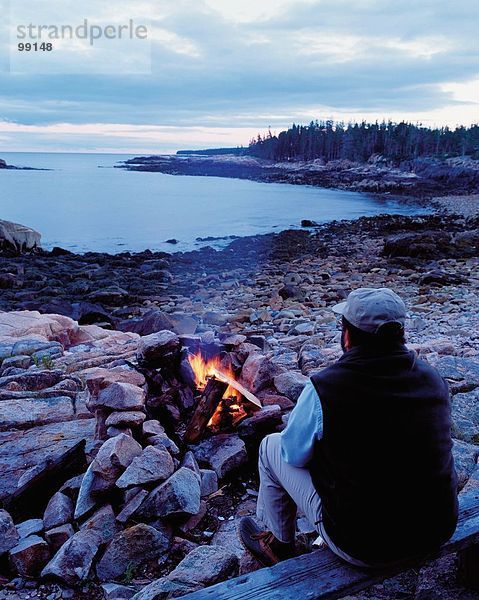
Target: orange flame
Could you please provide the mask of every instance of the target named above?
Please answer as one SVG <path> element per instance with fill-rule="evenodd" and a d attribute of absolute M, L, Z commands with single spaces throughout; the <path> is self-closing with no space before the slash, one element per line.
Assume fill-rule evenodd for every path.
<path fill-rule="evenodd" d="M 206 386 L 208 378 L 213 376 L 215 370 L 216 370 L 232 378 L 235 378 L 234 373 L 231 367 L 227 368 L 221 365 L 221 359 L 217 356 L 207 360 L 200 352 L 196 354 L 188 356 L 188 360 L 191 366 L 195 376 L 195 382 L 196 386 L 199 390 L 203 390 Z M 241 394 L 231 386 L 228 386 L 223 397 L 233 397 L 240 401 L 241 399 Z"/>
<path fill-rule="evenodd" d="M 206 386 L 208 378 L 214 375 L 215 370 L 220 372 L 234 379 L 234 373 L 231 367 L 225 368 L 221 363 L 219 356 L 207 359 L 200 352 L 194 355 L 188 355 L 188 360 L 192 368 L 195 378 L 195 384 L 198 390 L 202 391 Z M 243 419 L 247 414 L 242 405 L 241 395 L 233 386 L 228 386 L 222 398 L 231 398 L 235 401 L 228 407 L 231 415 L 231 422 L 234 426 Z M 207 425 L 213 429 L 220 424 L 223 410 L 221 402 Z"/>

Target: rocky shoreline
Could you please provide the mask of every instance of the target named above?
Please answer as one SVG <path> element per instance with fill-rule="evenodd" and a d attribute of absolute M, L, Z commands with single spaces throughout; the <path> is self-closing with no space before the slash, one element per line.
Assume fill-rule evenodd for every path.
<path fill-rule="evenodd" d="M 199 502 L 196 485 L 184 469 L 195 471 L 195 463 L 176 438 L 169 441 L 156 416 L 173 439 L 183 409 L 165 398 L 160 402 L 147 370 L 141 374 L 136 367 L 146 356 L 165 357 L 180 344 L 213 344 L 229 352 L 245 383 L 265 404 L 261 417 L 246 424 L 232 437 L 244 441 L 254 466 L 254 449 L 250 449 L 251 436 L 281 429 L 308 375 L 340 357 L 339 331 L 330 307 L 357 287 L 392 287 L 406 300 L 409 310 L 407 343 L 446 377 L 453 396 L 454 452 L 462 489 L 478 466 L 479 442 L 479 215 L 455 213 L 411 216 L 383 216 L 331 223 L 275 234 L 237 239 L 220 252 L 209 248 L 187 253 L 74 254 L 58 248 L 48 253 L 34 248 L 26 255 L 4 248 L 0 270 L 0 343 L 0 407 L 3 426 L 0 435 L 0 496 L 6 499 L 31 481 L 58 456 L 85 438 L 87 459 L 95 472 L 108 479 L 107 506 L 84 518 L 71 514 L 81 489 L 87 486 L 80 477 L 51 488 L 52 500 L 46 513 L 2 521 L 10 536 L 10 567 L 2 598 L 115 598 L 136 596 L 137 600 L 180 596 L 191 589 L 190 582 L 205 560 L 218 567 L 206 572 L 200 586 L 256 568 L 236 542 L 235 520 L 254 511 L 257 486 L 254 467 L 244 467 L 243 444 L 238 442 L 204 472 L 198 480 L 208 493 L 201 497 L 201 508 L 182 508 L 194 519 L 187 529 L 169 514 L 157 525 L 134 518 L 117 525 L 128 504 L 131 511 L 154 491 L 148 484 L 135 485 L 135 491 L 124 495 L 111 491 L 125 467 L 113 473 L 107 444 L 130 429 L 136 441 L 123 457 L 154 454 L 152 446 L 170 454 L 176 472 L 169 477 L 183 478 Z M 397 577 L 354 598 L 434 597 L 468 599 L 475 597 L 457 583 L 454 556 Z M 82 554 L 85 521 L 93 531 L 101 523 L 109 540 L 94 541 L 95 555 Z M 156 543 L 163 560 L 138 560 L 146 545 Z M 225 460 L 241 455 L 241 469 L 232 480 L 224 468 Z M 98 441 L 99 411 L 105 411 L 109 441 Z M 83 557 L 80 567 L 66 560 L 72 547 Z M 311 540 L 306 522 L 297 521 L 306 546 Z M 140 550 L 134 556 L 125 551 L 125 541 L 131 538 Z M 212 483 L 215 471 L 221 494 Z M 71 582 L 57 571 L 72 573 Z M 110 563 L 121 563 L 121 575 Z M 111 404 L 112 385 L 116 404 Z"/>
<path fill-rule="evenodd" d="M 479 161 L 460 157 L 442 160 L 431 158 L 412 159 L 395 164 L 379 155 L 373 155 L 366 163 L 359 163 L 346 160 L 334 160 L 326 162 L 321 159 L 307 162 L 296 161 L 286 162 L 273 162 L 249 156 L 225 155 L 156 155 L 137 157 L 126 161 L 117 167 L 135 171 L 158 172 L 176 175 L 231 177 L 266 182 L 284 183 L 342 189 L 351 191 L 395 194 L 405 196 L 424 197 L 429 198 L 434 195 L 457 194 L 470 194 L 479 192 Z"/>

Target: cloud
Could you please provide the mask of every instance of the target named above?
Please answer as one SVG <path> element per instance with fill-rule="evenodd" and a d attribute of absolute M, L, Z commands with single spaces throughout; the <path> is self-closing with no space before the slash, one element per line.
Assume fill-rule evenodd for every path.
<path fill-rule="evenodd" d="M 58 9 L 62 18 L 70 11 L 70 19 L 96 14 L 104 22 L 121 22 L 130 17 L 150 20 L 152 74 L 141 74 L 132 54 L 127 73 L 94 74 L 94 68 L 81 75 L 62 74 L 43 76 L 0 73 L 0 118 L 22 125 L 44 127 L 44 134 L 34 130 L 10 131 L 10 136 L 54 146 L 54 136 L 67 135 L 47 128 L 58 123 L 91 127 L 92 122 L 117 147 L 141 147 L 155 150 L 155 135 L 160 148 L 179 149 L 189 142 L 206 146 L 217 145 L 222 139 L 248 144 L 250 130 L 272 127 L 278 130 L 294 122 L 306 122 L 314 118 L 402 118 L 431 123 L 477 122 L 479 95 L 479 44 L 476 30 L 479 17 L 479 4 L 474 0 L 460 0 L 453 4 L 427 0 L 290 0 L 236 1 L 230 0 L 118 0 L 115 4 L 106 0 L 61 3 L 61 8 L 52 0 L 38 0 L 52 12 Z M 93 130 L 84 129 L 83 133 L 69 133 L 85 147 L 89 134 L 98 141 Z M 178 138 L 166 133 L 161 127 L 172 127 Z M 101 127 L 114 125 L 119 135 Z M 130 132 L 117 124 L 131 125 Z M 219 130 L 229 131 L 224 139 Z M 72 60 L 65 52 L 64 61 Z"/>

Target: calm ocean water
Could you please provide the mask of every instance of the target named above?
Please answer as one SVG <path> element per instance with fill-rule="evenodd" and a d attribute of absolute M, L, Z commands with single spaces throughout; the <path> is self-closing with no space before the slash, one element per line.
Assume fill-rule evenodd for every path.
<path fill-rule="evenodd" d="M 285 184 L 269 184 L 235 179 L 163 175 L 159 173 L 131 172 L 112 168 L 118 162 L 132 157 L 132 155 L 31 153 L 0 153 L 0 157 L 13 165 L 52 169 L 48 171 L 0 171 L 0 219 L 18 222 L 34 228 L 42 234 L 42 245 L 46 248 L 60 246 L 76 252 L 95 251 L 112 252 L 151 250 L 182 251 L 197 248 L 207 244 L 195 241 L 197 237 L 244 236 L 281 230 L 299 226 L 302 218 L 321 222 L 387 213 L 412 214 L 419 211 L 413 207 L 401 205 L 393 199 L 380 200 L 364 194 Z M 207 243 L 218 248 L 228 243 L 223 240 Z M 164 242 L 172 237 L 180 241 L 174 246 Z"/>

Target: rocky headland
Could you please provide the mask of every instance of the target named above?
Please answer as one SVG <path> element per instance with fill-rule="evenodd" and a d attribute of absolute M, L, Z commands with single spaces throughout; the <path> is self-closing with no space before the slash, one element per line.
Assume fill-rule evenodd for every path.
<path fill-rule="evenodd" d="M 0 510 L 0 566 L 5 598 L 129 598 L 141 600 L 182 596 L 192 590 L 258 567 L 236 541 L 235 522 L 240 516 L 254 512 L 257 490 L 255 464 L 257 443 L 265 433 L 282 429 L 308 375 L 340 357 L 340 335 L 331 306 L 357 287 L 393 287 L 408 304 L 407 342 L 420 356 L 438 368 L 449 384 L 452 396 L 454 453 L 462 491 L 478 468 L 479 446 L 479 216 L 473 211 L 458 212 L 474 201 L 440 198 L 451 211 L 413 217 L 385 216 L 330 223 L 277 234 L 237 239 L 220 252 L 209 248 L 187 253 L 73 254 L 58 247 L 47 253 L 34 244 L 26 254 L 11 245 L 2 249 L 0 272 L 0 380 L 0 497 L 5 510 Z M 192 446 L 183 445 L 181 431 L 192 408 L 191 397 L 177 381 L 186 377 L 181 348 L 216 347 L 248 389 L 259 397 L 264 407 L 237 427 Z M 449 557 L 385 582 L 354 598 L 474 598 L 457 582 L 455 557 Z M 300 517 L 297 522 L 304 551 L 311 548 L 311 527 Z M 41 488 L 44 495 L 30 495 Z"/>
<path fill-rule="evenodd" d="M 445 159 L 429 158 L 418 158 L 395 163 L 380 155 L 372 155 L 367 162 L 362 163 L 344 159 L 325 161 L 321 159 L 306 161 L 275 162 L 245 155 L 169 155 L 159 155 L 136 157 L 117 166 L 128 170 L 158 172 L 177 175 L 213 176 L 241 178 L 267 182 L 288 183 L 298 185 L 309 185 L 363 192 L 400 194 L 404 196 L 427 197 L 434 195 L 478 193 L 479 189 L 479 161 L 468 157 L 458 157 Z"/>
<path fill-rule="evenodd" d="M 21 167 L 8 164 L 5 160 L 1 159 L 0 160 L 0 170 L 46 170 L 44 169 L 39 169 L 31 167 Z"/>

